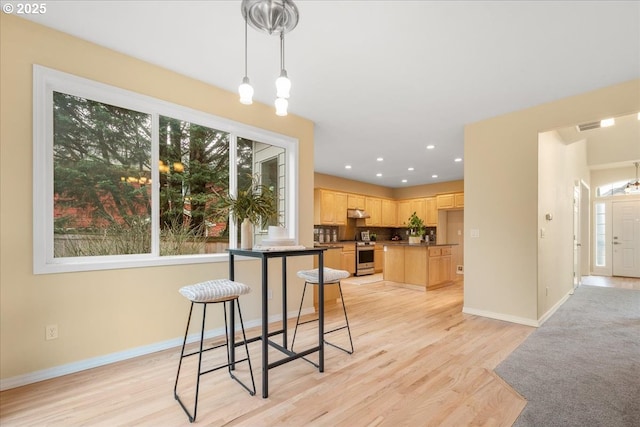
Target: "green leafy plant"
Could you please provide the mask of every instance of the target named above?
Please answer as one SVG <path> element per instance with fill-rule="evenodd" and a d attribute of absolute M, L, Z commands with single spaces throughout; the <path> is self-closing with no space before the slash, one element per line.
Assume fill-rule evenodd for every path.
<path fill-rule="evenodd" d="M 242 223 L 246 218 L 253 224 L 259 224 L 265 229 L 269 219 L 277 213 L 277 209 L 275 201 L 274 193 L 269 187 L 259 184 L 259 176 L 253 176 L 249 185 L 243 189 L 239 189 L 237 195 L 221 195 L 218 205 L 220 210 L 229 214 L 233 215 L 238 224 Z"/>
<path fill-rule="evenodd" d="M 425 231 L 425 227 L 424 223 L 422 219 L 418 217 L 415 211 L 410 217 L 407 226 L 410 231 L 410 235 L 415 236 L 422 236 Z"/>

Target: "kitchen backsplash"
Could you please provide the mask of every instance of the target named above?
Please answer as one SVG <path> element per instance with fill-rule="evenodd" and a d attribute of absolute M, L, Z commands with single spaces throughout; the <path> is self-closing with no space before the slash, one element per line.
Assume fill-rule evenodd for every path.
<path fill-rule="evenodd" d="M 386 241 L 397 240 L 393 236 L 398 236 L 400 240 L 408 240 L 407 229 L 403 228 L 371 227 L 353 227 L 331 226 L 314 226 L 314 241 L 322 243 L 345 241 L 361 240 L 361 232 L 368 231 L 371 238 L 375 235 L 375 241 Z M 436 238 L 437 227 L 427 227 L 425 235 L 431 242 L 435 242 Z"/>

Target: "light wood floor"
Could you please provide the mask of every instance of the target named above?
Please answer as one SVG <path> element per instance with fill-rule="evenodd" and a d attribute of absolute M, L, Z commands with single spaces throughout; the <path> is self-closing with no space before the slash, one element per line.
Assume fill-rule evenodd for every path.
<path fill-rule="evenodd" d="M 516 348 L 535 328 L 470 315 L 462 314 L 462 283 L 426 293 L 382 282 L 371 284 L 343 285 L 356 351 L 352 356 L 327 346 L 324 373 L 320 373 L 307 362 L 300 360 L 273 369 L 270 374 L 270 397 L 264 400 L 260 396 L 260 343 L 251 343 L 250 348 L 258 393 L 252 398 L 222 370 L 202 376 L 197 424 L 215 426 L 510 426 L 525 405 L 526 401 L 493 373 L 493 368 Z M 116 426 L 125 425 L 171 426 L 190 425 L 172 394 L 179 349 L 171 349 L 142 357 L 6 391 L 0 393 L 0 426 L 64 426 L 93 425 Z M 311 329 L 299 332 L 295 348 L 312 342 L 315 335 Z M 181 388 L 183 396 L 192 391 L 195 380 L 189 375 Z M 344 344 L 344 337 L 335 332 L 328 339 Z M 238 375 L 247 377 L 246 365 L 238 367 Z M 340 319 L 341 312 L 332 312 L 327 315 L 329 319 Z M 255 336 L 259 330 L 253 329 L 248 335 Z M 182 372 L 190 372 L 189 362 Z M 279 356 L 273 351 L 271 361 Z"/>

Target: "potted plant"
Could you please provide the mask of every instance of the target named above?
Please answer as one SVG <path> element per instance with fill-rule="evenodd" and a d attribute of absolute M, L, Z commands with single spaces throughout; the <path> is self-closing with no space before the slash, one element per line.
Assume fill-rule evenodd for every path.
<path fill-rule="evenodd" d="M 240 225 L 241 235 L 240 249 L 251 249 L 253 245 L 252 243 L 253 225 L 258 224 L 265 228 L 270 218 L 277 213 L 277 209 L 274 197 L 274 193 L 269 187 L 259 184 L 259 176 L 255 175 L 246 189 L 239 189 L 236 195 L 227 194 L 221 195 L 218 206 L 221 210 L 234 218 L 236 223 Z"/>
<path fill-rule="evenodd" d="M 420 242 L 425 231 L 425 228 L 423 220 L 417 216 L 415 211 L 410 217 L 407 226 L 410 232 L 409 239 L 410 244 L 420 243 Z"/>

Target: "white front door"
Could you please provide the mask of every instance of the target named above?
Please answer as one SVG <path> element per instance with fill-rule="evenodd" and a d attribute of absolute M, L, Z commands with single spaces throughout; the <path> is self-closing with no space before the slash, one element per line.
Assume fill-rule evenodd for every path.
<path fill-rule="evenodd" d="M 625 202 L 612 202 L 613 230 L 612 236 L 613 276 L 640 277 L 640 201 L 627 201 Z"/>

